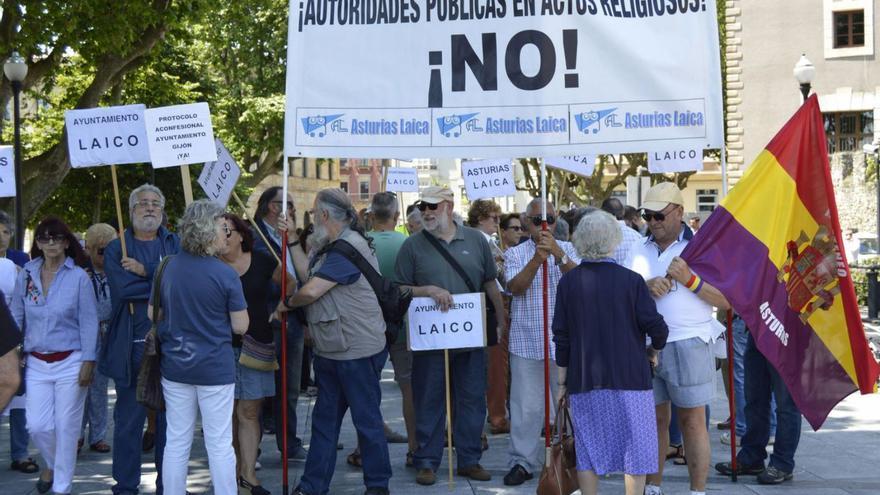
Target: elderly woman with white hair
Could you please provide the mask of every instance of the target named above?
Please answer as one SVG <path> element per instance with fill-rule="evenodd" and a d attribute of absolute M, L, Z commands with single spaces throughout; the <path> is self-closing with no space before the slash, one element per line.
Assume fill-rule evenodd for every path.
<path fill-rule="evenodd" d="M 559 283 L 552 329 L 555 344 L 560 398 L 568 395 L 574 426 L 579 486 L 585 495 L 598 494 L 598 475 L 624 471 L 627 495 L 642 495 L 645 483 L 645 475 L 657 471 L 657 434 L 651 376 L 651 368 L 666 341 L 668 330 L 643 280 L 638 274 L 616 264 L 611 257 L 621 240 L 620 228 L 615 218 L 602 210 L 585 214 L 577 225 L 572 241 L 582 260 L 580 265 L 563 276 Z M 646 335 L 651 338 L 651 346 L 645 349 Z"/>
<path fill-rule="evenodd" d="M 223 216 L 223 208 L 208 200 L 199 200 L 189 205 L 179 223 L 182 251 L 168 260 L 156 291 L 159 301 L 151 298 L 148 314 L 152 319 L 153 304 L 160 303 L 158 334 L 160 345 L 162 385 L 166 404 L 166 419 L 167 425 L 162 476 L 165 494 L 182 494 L 186 493 L 186 475 L 197 411 L 201 413 L 204 435 L 214 492 L 219 495 L 231 495 L 237 493 L 236 462 L 232 442 L 232 417 L 234 401 L 235 368 L 232 341 L 233 332 L 240 335 L 247 331 L 249 322 L 247 307 L 239 277 L 234 269 L 216 257 L 227 250 L 229 231 Z"/>

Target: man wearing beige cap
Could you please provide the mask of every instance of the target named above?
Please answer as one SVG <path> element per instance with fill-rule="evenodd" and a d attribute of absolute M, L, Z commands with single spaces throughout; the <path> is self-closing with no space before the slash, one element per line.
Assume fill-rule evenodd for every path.
<path fill-rule="evenodd" d="M 724 329 L 712 316 L 712 306 L 725 310 L 729 308 L 729 303 L 721 293 L 692 272 L 680 255 L 693 235 L 682 224 L 683 202 L 681 192 L 675 184 L 666 182 L 657 184 L 647 191 L 642 207 L 642 216 L 650 229 L 648 237 L 634 246 L 630 268 L 643 276 L 654 299 L 669 328 L 669 338 L 654 370 L 653 386 L 656 409 L 659 466 L 658 473 L 647 476 L 646 495 L 662 494 L 660 487 L 665 459 L 669 443 L 670 403 L 677 407 L 680 426 L 683 434 L 692 495 L 704 495 L 711 454 L 704 407 L 712 400 L 715 390 L 715 360 L 711 344 Z"/>
<path fill-rule="evenodd" d="M 490 247 L 481 232 L 453 221 L 454 195 L 447 187 L 432 186 L 424 189 L 417 207 L 422 213 L 423 230 L 410 236 L 400 249 L 396 263 L 396 279 L 401 285 L 411 288 L 415 297 L 431 297 L 445 312 L 453 302 L 453 294 L 485 292 L 487 304 L 491 304 L 496 314 L 503 315 L 503 303 L 496 282 L 496 266 Z M 459 475 L 478 481 L 488 481 L 492 477 L 479 463 L 482 454 L 481 435 L 486 418 L 486 357 L 485 348 L 455 349 L 450 354 L 453 424 L 453 444 L 455 448 Z M 444 449 L 445 408 L 444 355 L 441 351 L 413 352 L 412 384 L 416 414 L 416 434 L 418 445 L 413 457 L 414 465 L 418 470 L 416 482 L 423 485 L 434 485 Z M 504 318 L 498 318 L 497 332 L 503 334 Z"/>

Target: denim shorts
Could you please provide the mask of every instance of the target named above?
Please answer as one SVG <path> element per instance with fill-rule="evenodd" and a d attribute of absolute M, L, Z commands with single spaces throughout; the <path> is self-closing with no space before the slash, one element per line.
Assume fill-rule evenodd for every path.
<path fill-rule="evenodd" d="M 698 337 L 668 343 L 660 353 L 659 365 L 655 368 L 653 387 L 655 404 L 659 405 L 671 401 L 676 407 L 685 408 L 700 407 L 710 403 L 715 396 L 715 376 L 716 370 L 714 353 L 711 345 Z"/>
<path fill-rule="evenodd" d="M 241 352 L 240 348 L 234 347 L 235 363 L 235 381 L 234 400 L 258 400 L 267 397 L 271 397 L 275 396 L 274 371 L 263 371 L 250 368 L 241 365 L 238 361 Z"/>

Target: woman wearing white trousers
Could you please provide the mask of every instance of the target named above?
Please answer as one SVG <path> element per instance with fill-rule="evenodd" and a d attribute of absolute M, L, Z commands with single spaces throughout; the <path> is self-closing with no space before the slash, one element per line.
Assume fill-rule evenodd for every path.
<path fill-rule="evenodd" d="M 159 287 L 160 320 L 158 326 L 161 360 L 162 385 L 166 404 L 167 426 L 162 475 L 164 492 L 169 495 L 184 495 L 186 491 L 186 476 L 197 412 L 201 413 L 205 441 L 214 493 L 218 495 L 233 495 L 237 493 L 235 456 L 232 444 L 232 424 L 235 367 L 231 333 L 244 334 L 248 327 L 247 307 L 238 274 L 215 256 L 225 253 L 230 235 L 223 217 L 224 209 L 207 200 L 199 200 L 189 205 L 179 223 L 182 251 L 167 262 Z M 152 317 L 153 312 L 152 301 L 147 313 Z"/>
<path fill-rule="evenodd" d="M 47 464 L 37 483 L 38 493 L 45 493 L 52 489 L 57 495 L 70 493 L 75 469 L 77 446 L 87 388 L 93 377 L 98 329 L 96 301 L 89 277 L 77 264 L 85 264 L 87 259 L 80 245 L 66 225 L 58 219 L 49 217 L 40 223 L 35 231 L 35 242 L 31 252 L 32 259 L 18 275 L 12 301 L 12 313 L 24 336 L 27 427 L 33 442 Z"/>

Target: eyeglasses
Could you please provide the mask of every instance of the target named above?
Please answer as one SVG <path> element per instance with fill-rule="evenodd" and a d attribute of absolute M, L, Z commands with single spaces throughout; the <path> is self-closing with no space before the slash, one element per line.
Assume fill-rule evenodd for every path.
<path fill-rule="evenodd" d="M 423 202 L 420 202 L 417 206 L 418 210 L 422 212 L 423 212 L 427 210 L 434 211 L 438 209 L 441 203 L 432 204 Z"/>
<path fill-rule="evenodd" d="M 67 237 L 63 234 L 44 234 L 36 236 L 36 240 L 38 243 L 45 244 L 53 243 L 60 244 Z"/>
<path fill-rule="evenodd" d="M 232 233 L 232 231 L 224 222 L 223 227 L 223 231 L 225 232 L 226 238 L 230 238 Z"/>
<path fill-rule="evenodd" d="M 510 226 L 506 229 L 504 230 L 512 230 L 515 232 L 522 232 L 523 230 L 524 229 L 520 226 L 516 225 L 517 226 Z"/>
<path fill-rule="evenodd" d="M 287 205 L 288 210 L 293 210 L 294 208 L 294 203 L 288 200 Z M 271 203 L 275 203 L 280 204 L 284 203 L 283 201 L 279 200 L 272 200 Z"/>
<path fill-rule="evenodd" d="M 162 202 L 154 200 L 140 200 L 135 203 L 136 208 L 137 207 L 145 208 L 150 207 L 154 209 L 161 209 L 165 206 Z"/>
<path fill-rule="evenodd" d="M 530 218 L 534 226 L 541 226 L 543 222 L 542 216 L 534 216 Z M 556 219 L 554 215 L 549 215 L 549 213 L 546 217 L 547 224 L 550 225 L 555 224 Z"/>

